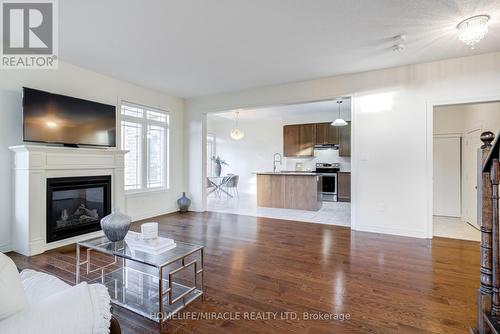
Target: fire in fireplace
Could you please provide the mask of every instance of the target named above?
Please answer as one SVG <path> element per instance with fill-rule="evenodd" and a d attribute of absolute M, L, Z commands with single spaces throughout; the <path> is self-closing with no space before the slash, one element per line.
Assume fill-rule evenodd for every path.
<path fill-rule="evenodd" d="M 95 231 L 100 230 L 100 219 L 110 213 L 111 199 L 111 176 L 92 176 L 87 177 L 51 178 L 47 179 L 47 242 L 51 242 Z"/>

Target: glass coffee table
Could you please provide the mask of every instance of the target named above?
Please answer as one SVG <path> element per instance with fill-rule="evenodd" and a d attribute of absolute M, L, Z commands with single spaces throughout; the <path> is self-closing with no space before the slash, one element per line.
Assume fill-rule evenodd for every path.
<path fill-rule="evenodd" d="M 160 323 L 171 318 L 173 314 L 181 310 L 199 297 L 203 298 L 204 278 L 204 247 L 176 241 L 176 247 L 158 254 L 152 254 L 136 250 L 129 246 L 126 241 L 111 242 L 104 236 L 78 242 L 76 246 L 77 255 L 76 274 L 76 284 L 83 280 L 89 283 L 101 283 L 107 287 L 113 303 Z M 81 257 L 82 248 L 86 248 L 86 258 L 82 262 Z M 104 256 L 101 254 L 112 255 L 112 262 L 109 256 Z"/>

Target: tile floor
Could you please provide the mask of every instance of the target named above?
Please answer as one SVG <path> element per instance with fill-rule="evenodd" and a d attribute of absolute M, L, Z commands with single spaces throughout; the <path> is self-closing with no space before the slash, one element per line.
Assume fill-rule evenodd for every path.
<path fill-rule="evenodd" d="M 257 207 L 255 194 L 240 194 L 239 198 L 231 198 L 227 199 L 224 195 L 221 199 L 214 195 L 209 195 L 207 206 L 208 211 L 228 213 L 243 215 L 264 217 L 271 218 L 324 224 L 344 226 L 350 226 L 350 203 L 340 202 L 324 202 L 322 208 L 318 211 L 311 211 L 271 208 Z"/>
<path fill-rule="evenodd" d="M 256 202 L 255 194 L 240 194 L 239 198 L 229 198 L 224 197 L 220 198 L 214 195 L 209 196 L 207 206 L 208 211 L 246 215 L 307 222 L 343 226 L 350 226 L 350 203 L 336 202 L 324 202 L 322 208 L 318 211 L 311 211 L 257 207 Z M 434 236 L 476 241 L 480 241 L 480 231 L 459 218 L 450 217 L 434 216 L 433 221 L 434 230 L 433 232 Z"/>
<path fill-rule="evenodd" d="M 480 241 L 480 231 L 464 221 L 459 218 L 452 217 L 434 216 L 433 219 L 433 235 L 443 237 L 459 239 L 465 240 Z"/>

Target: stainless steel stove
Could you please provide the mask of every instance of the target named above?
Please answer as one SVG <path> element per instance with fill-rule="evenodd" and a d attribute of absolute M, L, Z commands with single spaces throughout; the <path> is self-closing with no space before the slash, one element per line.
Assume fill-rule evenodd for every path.
<path fill-rule="evenodd" d="M 323 201 L 330 201 L 337 202 L 337 174 L 340 170 L 340 163 L 316 163 L 316 168 L 315 173 L 322 175 L 322 191 L 321 193 Z"/>

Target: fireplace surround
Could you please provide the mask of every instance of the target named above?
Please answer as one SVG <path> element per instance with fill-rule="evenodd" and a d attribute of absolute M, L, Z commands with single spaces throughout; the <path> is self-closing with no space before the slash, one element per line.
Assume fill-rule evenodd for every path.
<path fill-rule="evenodd" d="M 32 144 L 9 147 L 13 154 L 13 174 L 14 178 L 13 189 L 14 205 L 12 227 L 12 247 L 14 251 L 24 255 L 30 256 L 42 253 L 47 250 L 75 243 L 80 240 L 103 235 L 98 220 L 107 212 L 115 207 L 126 213 L 124 189 L 124 155 L 128 152 L 112 148 L 73 148 Z M 95 180 L 104 177 L 109 179 L 109 185 L 88 192 L 81 190 L 76 193 L 66 192 L 61 192 L 56 195 L 56 199 L 60 200 L 56 207 L 49 209 L 57 211 L 64 201 L 71 207 L 66 208 L 66 213 L 49 213 L 48 206 L 49 201 L 48 194 L 49 186 L 58 186 L 57 180 L 68 181 Z M 52 215 L 58 216 L 60 231 L 49 230 L 47 223 Z M 107 205 L 96 206 L 93 199 L 102 195 Z M 80 231 L 70 224 L 82 223 Z M 65 226 L 67 235 L 60 235 Z M 73 200 L 67 199 L 71 194 L 75 195 Z M 75 221 L 76 217 L 82 217 L 81 221 Z M 102 178 L 100 182 L 107 183 Z M 74 182 L 68 186 L 75 186 Z M 84 207 L 79 206 L 84 203 Z M 74 208 L 77 203 L 78 207 Z"/>

